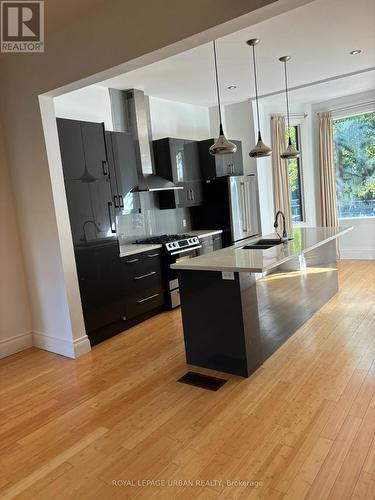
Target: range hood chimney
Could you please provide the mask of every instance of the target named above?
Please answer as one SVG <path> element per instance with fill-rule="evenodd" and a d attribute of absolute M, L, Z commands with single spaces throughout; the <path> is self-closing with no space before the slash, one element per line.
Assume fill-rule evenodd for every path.
<path fill-rule="evenodd" d="M 111 106 L 114 120 L 115 130 L 127 131 L 131 133 L 134 141 L 136 156 L 138 179 L 138 184 L 130 192 L 152 192 L 159 191 L 183 189 L 172 182 L 155 174 L 153 166 L 152 141 L 151 138 L 151 124 L 149 108 L 149 99 L 142 91 L 134 89 L 124 91 L 120 91 L 110 88 Z"/>

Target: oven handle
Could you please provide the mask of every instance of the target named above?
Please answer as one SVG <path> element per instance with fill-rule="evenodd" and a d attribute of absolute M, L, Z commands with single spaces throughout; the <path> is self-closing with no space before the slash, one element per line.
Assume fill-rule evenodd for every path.
<path fill-rule="evenodd" d="M 196 246 L 180 250 L 173 252 L 170 253 L 170 255 L 173 255 L 185 253 L 190 251 L 193 250 L 197 249 L 202 248 L 202 245 L 198 245 Z"/>

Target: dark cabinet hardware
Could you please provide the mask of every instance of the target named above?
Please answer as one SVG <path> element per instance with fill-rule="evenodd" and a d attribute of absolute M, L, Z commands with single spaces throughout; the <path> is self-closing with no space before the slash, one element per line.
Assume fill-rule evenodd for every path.
<path fill-rule="evenodd" d="M 149 258 L 158 257 L 159 255 L 159 253 L 155 253 L 153 254 L 148 254 L 147 257 Z"/>
<path fill-rule="evenodd" d="M 119 195 L 119 206 L 120 208 L 124 208 L 123 195 Z"/>
<path fill-rule="evenodd" d="M 113 204 L 112 202 L 108 202 L 108 212 L 110 225 L 111 231 L 112 233 L 116 233 L 116 229 L 113 224 L 112 215 L 112 208 Z"/>
<path fill-rule="evenodd" d="M 118 202 L 118 196 L 116 195 L 113 196 L 114 202 L 114 206 L 115 208 L 119 208 L 120 206 Z"/>
<path fill-rule="evenodd" d="M 159 293 L 155 293 L 157 294 L 154 294 L 148 297 L 138 300 L 137 301 L 138 304 L 148 301 L 159 296 Z"/>
<path fill-rule="evenodd" d="M 103 174 L 107 176 L 109 176 L 109 174 L 108 165 L 106 160 L 103 160 L 102 162 L 102 166 Z"/>
<path fill-rule="evenodd" d="M 157 273 L 154 271 L 152 271 L 150 272 L 140 276 L 136 276 L 132 279 L 137 280 L 138 280 L 148 277 L 155 275 Z"/>
<path fill-rule="evenodd" d="M 126 263 L 129 264 L 135 263 L 139 261 L 139 259 L 135 258 L 136 259 L 127 260 Z"/>

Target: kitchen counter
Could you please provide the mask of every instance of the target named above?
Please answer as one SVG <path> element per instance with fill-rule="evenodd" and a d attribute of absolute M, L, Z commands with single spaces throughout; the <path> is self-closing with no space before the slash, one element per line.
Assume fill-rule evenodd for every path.
<path fill-rule="evenodd" d="M 326 227 L 317 227 L 315 228 L 295 228 L 292 235 L 293 239 L 284 244 L 278 245 L 265 250 L 255 249 L 243 249 L 244 246 L 259 239 L 258 237 L 243 240 L 235 245 L 176 264 L 171 265 L 174 269 L 233 272 L 264 272 L 276 267 L 285 262 L 341 236 L 352 229 L 352 227 L 340 227 L 336 228 Z M 278 237 L 274 234 L 261 237 L 265 239 Z"/>
<path fill-rule="evenodd" d="M 155 250 L 162 248 L 161 244 L 128 244 L 124 245 L 120 245 L 120 257 L 124 257 L 139 253 Z"/>
<path fill-rule="evenodd" d="M 306 321 L 338 291 L 338 273 L 336 259 L 336 239 L 353 228 L 296 228 L 293 232 L 293 240 L 265 250 L 246 250 L 241 247 L 260 238 L 252 238 L 230 247 L 173 265 L 178 277 L 187 363 L 210 369 L 247 377 L 256 370 Z"/>
<path fill-rule="evenodd" d="M 222 232 L 224 231 L 220 229 L 218 230 L 195 230 L 187 231 L 186 235 L 187 234 L 188 234 L 192 236 L 196 236 L 199 238 L 203 238 L 220 234 L 224 233 Z"/>

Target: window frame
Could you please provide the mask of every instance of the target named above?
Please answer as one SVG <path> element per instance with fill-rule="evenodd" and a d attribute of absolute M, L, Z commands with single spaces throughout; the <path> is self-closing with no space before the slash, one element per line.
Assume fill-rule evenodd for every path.
<path fill-rule="evenodd" d="M 332 111 L 332 120 L 333 122 L 344 119 L 363 115 L 371 113 L 375 113 L 375 108 L 373 102 L 368 104 L 363 105 L 359 104 L 350 106 L 347 107 L 353 108 L 351 112 L 345 111 Z M 352 216 L 346 217 L 340 216 L 339 212 L 337 190 L 337 184 L 336 186 L 336 192 L 337 214 L 337 219 L 340 221 L 348 221 L 352 220 L 361 221 L 375 221 L 375 215 L 363 216 Z M 335 179 L 337 183 L 337 177 L 336 164 L 335 166 Z M 333 138 L 333 144 L 334 142 L 334 136 Z"/>
<path fill-rule="evenodd" d="M 291 120 L 290 127 L 294 127 L 296 134 L 297 149 L 300 151 L 300 155 L 297 159 L 297 165 L 299 169 L 300 188 L 301 202 L 301 221 L 292 221 L 294 225 L 305 225 L 307 224 L 306 220 L 305 199 L 304 179 L 303 164 L 303 152 L 302 137 L 301 122 L 298 122 Z M 289 167 L 289 160 L 288 161 L 288 169 Z M 290 181 L 289 186 L 290 188 Z M 289 181 L 289 175 L 288 178 Z"/>

